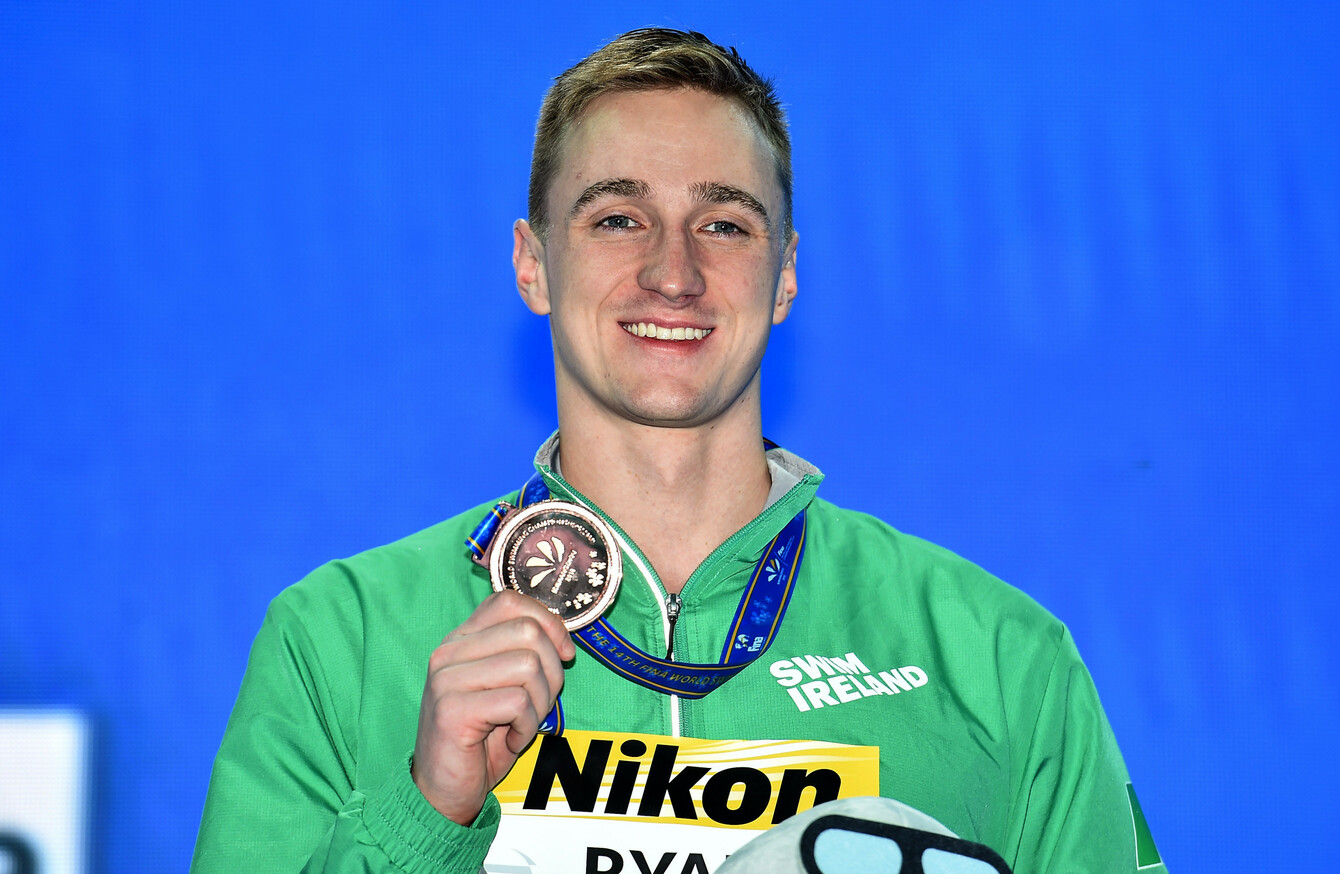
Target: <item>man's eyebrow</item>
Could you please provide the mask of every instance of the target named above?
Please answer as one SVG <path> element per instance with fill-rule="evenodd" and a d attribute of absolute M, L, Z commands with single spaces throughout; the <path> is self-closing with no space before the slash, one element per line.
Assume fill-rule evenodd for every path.
<path fill-rule="evenodd" d="M 586 188 L 577 199 L 570 210 L 569 216 L 574 217 L 586 207 L 600 198 L 609 197 L 647 199 L 651 194 L 651 187 L 645 181 L 626 178 L 612 178 L 596 182 Z"/>
<path fill-rule="evenodd" d="M 696 199 L 703 202 L 721 204 L 736 204 L 756 214 L 762 221 L 766 230 L 771 231 L 771 223 L 767 211 L 760 201 L 747 191 L 728 184 L 716 182 L 699 182 L 690 186 L 690 193 Z"/>

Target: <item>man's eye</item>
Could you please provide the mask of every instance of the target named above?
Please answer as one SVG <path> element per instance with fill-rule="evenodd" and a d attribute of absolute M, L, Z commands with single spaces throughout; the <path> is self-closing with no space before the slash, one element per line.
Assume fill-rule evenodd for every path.
<path fill-rule="evenodd" d="M 605 218 L 600 221 L 599 226 L 602 227 L 616 229 L 628 229 L 636 226 L 636 222 L 627 216 L 621 215 L 613 215 Z"/>
<path fill-rule="evenodd" d="M 730 235 L 743 234 L 744 232 L 740 227 L 732 222 L 723 220 L 717 220 L 707 224 L 703 227 L 707 232 L 715 234 Z"/>

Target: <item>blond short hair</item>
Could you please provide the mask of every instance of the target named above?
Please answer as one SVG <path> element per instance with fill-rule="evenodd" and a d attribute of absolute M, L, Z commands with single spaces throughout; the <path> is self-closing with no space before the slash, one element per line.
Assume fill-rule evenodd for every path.
<path fill-rule="evenodd" d="M 792 186 L 791 149 L 785 116 L 771 81 L 753 71 L 734 48 L 718 46 L 701 33 L 661 28 L 644 28 L 624 33 L 559 75 L 543 100 L 537 127 L 528 194 L 528 222 L 543 240 L 548 232 L 547 192 L 560 162 L 567 131 L 593 100 L 607 93 L 665 90 L 687 87 L 734 100 L 749 113 L 770 147 L 783 199 L 783 241 L 790 238 L 792 230 Z"/>

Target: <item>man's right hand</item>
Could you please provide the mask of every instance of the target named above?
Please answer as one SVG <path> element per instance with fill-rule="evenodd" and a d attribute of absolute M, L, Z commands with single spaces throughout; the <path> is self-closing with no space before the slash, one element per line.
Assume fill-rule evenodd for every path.
<path fill-rule="evenodd" d="M 563 662 L 575 658 L 575 645 L 561 621 L 534 600 L 513 592 L 502 592 L 488 596 L 464 623 L 451 632 L 431 655 L 422 700 L 411 774 L 422 794 L 439 812 L 456 823 L 469 826 L 482 808 L 488 793 L 498 784 L 536 734 L 540 722 L 552 708 L 563 683 Z"/>

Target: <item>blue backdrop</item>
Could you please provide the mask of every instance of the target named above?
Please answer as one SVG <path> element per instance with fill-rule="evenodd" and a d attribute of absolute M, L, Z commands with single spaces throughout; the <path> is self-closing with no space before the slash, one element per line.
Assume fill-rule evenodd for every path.
<path fill-rule="evenodd" d="M 1100 689 L 1161 851 L 1174 872 L 1306 869 L 1333 850 L 1340 653 L 1335 642 L 1340 320 L 1339 16 L 1322 3 L 990 3 L 573 5 L 328 3 L 3 2 L 0 12 L 0 708 L 74 706 L 93 719 L 89 867 L 97 872 L 180 872 L 189 859 L 212 760 L 267 601 L 315 565 L 402 536 L 504 491 L 555 423 L 545 323 L 527 314 L 512 289 L 509 222 L 523 214 L 532 125 L 548 78 L 615 33 L 649 23 L 702 29 L 775 77 L 793 121 L 801 297 L 765 361 L 765 430 L 826 470 L 825 496 L 952 548 L 1026 590 L 1070 624 Z M 481 398 L 467 387 L 487 368 L 494 388 Z"/>

